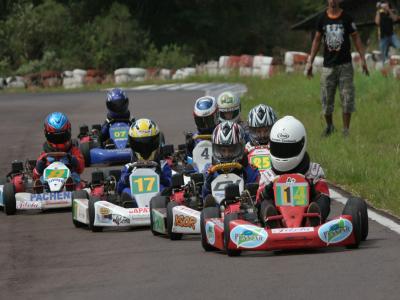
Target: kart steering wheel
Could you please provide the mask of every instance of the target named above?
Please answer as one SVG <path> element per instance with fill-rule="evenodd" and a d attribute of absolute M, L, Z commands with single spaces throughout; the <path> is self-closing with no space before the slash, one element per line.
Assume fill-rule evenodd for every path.
<path fill-rule="evenodd" d="M 239 170 L 243 168 L 243 167 L 240 163 L 236 162 L 231 162 L 233 163 L 224 163 L 215 165 L 209 168 L 208 172 L 211 174 L 216 172 L 219 171 L 228 172 L 233 169 L 237 169 Z"/>

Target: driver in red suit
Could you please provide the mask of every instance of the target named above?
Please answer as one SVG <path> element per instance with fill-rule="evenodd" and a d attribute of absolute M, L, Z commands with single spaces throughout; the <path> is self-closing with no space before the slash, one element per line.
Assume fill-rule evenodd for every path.
<path fill-rule="evenodd" d="M 68 154 L 59 160 L 69 167 L 71 172 L 71 176 L 75 184 L 80 184 L 80 175 L 84 169 L 84 159 L 78 147 L 73 144 L 71 138 L 71 124 L 66 115 L 60 112 L 53 112 L 46 117 L 44 124 L 44 130 L 46 141 L 43 146 L 43 151 L 37 160 L 36 165 L 33 171 L 33 176 L 35 180 L 40 179 L 44 171 L 44 169 L 54 161 L 54 157 L 48 157 L 46 153 L 55 152 L 64 152 Z"/>

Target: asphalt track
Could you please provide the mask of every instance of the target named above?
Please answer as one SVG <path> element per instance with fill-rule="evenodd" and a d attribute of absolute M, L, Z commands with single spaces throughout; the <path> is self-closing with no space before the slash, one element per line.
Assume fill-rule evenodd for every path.
<path fill-rule="evenodd" d="M 0 213 L 0 299 L 192 299 L 400 299 L 400 236 L 370 220 L 370 235 L 358 250 L 337 249 L 275 253 L 246 253 L 240 257 L 231 258 L 221 253 L 204 253 L 198 237 L 185 237 L 181 242 L 153 236 L 148 229 L 95 233 L 73 227 L 70 211 L 8 216 Z M 67 93 L 63 94 L 46 94 L 0 95 L 1 136 L 0 165 L 0 176 L 4 178 L 13 159 L 37 158 L 43 140 L 42 121 L 47 112 L 61 110 L 68 114 L 73 124 L 73 132 L 75 137 L 80 123 L 99 123 L 105 118 L 104 93 Z M 133 115 L 137 117 L 149 116 L 158 122 L 165 133 L 168 142 L 176 144 L 183 142 L 183 130 L 193 128 L 191 109 L 195 98 L 202 94 L 198 92 L 129 92 Z M 332 215 L 339 213 L 341 205 L 334 203 Z"/>

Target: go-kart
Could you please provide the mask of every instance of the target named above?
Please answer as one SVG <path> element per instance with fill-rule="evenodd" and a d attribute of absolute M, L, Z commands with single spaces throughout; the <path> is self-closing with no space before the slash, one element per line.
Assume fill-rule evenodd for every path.
<path fill-rule="evenodd" d="M 201 197 L 201 190 L 203 185 L 204 177 L 203 173 L 194 173 L 190 175 L 190 180 L 185 182 L 182 174 L 175 174 L 173 177 L 172 192 L 170 196 L 161 196 L 155 197 L 150 201 L 151 224 L 152 233 L 155 235 L 165 234 L 169 236 L 171 240 L 180 240 L 184 234 L 200 234 L 200 227 L 201 211 L 203 207 L 203 200 Z M 224 197 L 224 190 L 225 186 L 235 183 L 242 192 L 244 183 L 242 178 L 235 174 L 229 172 L 234 169 L 240 169 L 243 167 L 238 163 L 225 163 L 212 166 L 208 171 L 210 173 L 221 172 L 225 172 L 214 179 L 211 185 L 213 199 L 215 200 L 215 205 L 219 204 Z"/>
<path fill-rule="evenodd" d="M 120 175 L 119 171 L 113 172 L 104 180 L 100 174 L 100 179 L 94 180 L 92 175 L 92 182 L 88 189 L 75 192 L 73 196 L 73 209 L 72 216 L 73 222 L 76 227 L 82 227 L 86 225 L 94 232 L 102 231 L 106 227 L 127 227 L 150 226 L 150 199 L 160 194 L 160 180 L 159 175 L 154 171 L 158 164 L 152 161 L 139 161 L 131 164 L 131 173 L 129 178 L 131 197 L 126 198 L 124 192 L 121 196 L 116 194 L 116 186 L 118 178 Z M 137 205 L 134 205 L 134 199 Z"/>
<path fill-rule="evenodd" d="M 266 146 L 257 146 L 250 150 L 248 154 L 248 160 L 250 165 L 257 167 L 260 173 L 265 171 L 271 168 L 270 155 L 270 151 L 268 147 Z"/>
<path fill-rule="evenodd" d="M 130 125 L 125 122 L 115 122 L 110 124 L 109 133 L 110 138 L 102 144 L 100 140 L 101 125 L 93 125 L 90 133 L 87 126 L 81 126 L 80 129 L 79 139 L 80 149 L 85 160 L 85 166 L 87 166 L 98 164 L 122 164 L 130 162 L 131 158 L 131 150 L 127 144 L 128 142 L 128 133 Z"/>
<path fill-rule="evenodd" d="M 201 198 L 201 189 L 203 184 L 204 178 L 203 174 L 197 173 L 190 174 L 190 180 L 186 183 L 185 183 L 183 174 L 175 174 L 172 178 L 172 185 L 171 194 L 168 196 L 156 196 L 151 199 L 150 204 L 151 232 L 156 236 L 161 234 L 168 235 L 171 240 L 177 240 L 181 239 L 183 234 L 200 234 L 200 211 L 203 206 L 203 202 Z"/>
<path fill-rule="evenodd" d="M 228 188 L 226 198 L 220 203 L 225 207 L 224 218 L 221 218 L 221 211 L 215 207 L 204 208 L 201 214 L 202 247 L 207 251 L 224 250 L 230 256 L 237 256 L 243 251 L 274 250 L 317 248 L 345 246 L 349 248 L 357 248 L 361 242 L 367 238 L 368 232 L 368 217 L 366 203 L 360 198 L 349 198 L 341 215 L 325 223 L 311 227 L 310 218 L 320 218 L 319 213 L 311 212 L 307 213 L 310 199 L 310 186 L 302 174 L 286 174 L 279 177 L 274 183 L 274 190 L 275 206 L 279 214 L 274 216 L 266 217 L 265 201 L 261 203 L 261 207 L 259 211 L 255 208 L 253 197 L 247 193 L 240 194 L 238 188 Z M 275 221 L 276 226 L 270 226 L 271 221 Z"/>
<path fill-rule="evenodd" d="M 34 181 L 32 172 L 37 161 L 27 161 L 24 166 L 23 162 L 17 161 L 12 163 L 12 171 L 8 174 L 6 183 L 0 187 L 0 206 L 4 206 L 4 211 L 7 215 L 11 215 L 15 214 L 17 210 L 45 210 L 57 208 L 71 207 L 72 193 L 74 190 L 79 189 L 83 186 L 83 182 L 76 185 L 71 177 L 71 173 L 69 167 L 68 154 L 63 152 L 52 152 L 46 154 L 46 159 L 53 162 L 45 168 L 41 181 Z"/>

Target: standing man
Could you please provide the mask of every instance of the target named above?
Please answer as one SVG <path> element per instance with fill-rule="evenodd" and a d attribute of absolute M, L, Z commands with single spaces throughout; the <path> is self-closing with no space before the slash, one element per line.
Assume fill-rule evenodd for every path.
<path fill-rule="evenodd" d="M 387 1 L 382 1 L 377 3 L 377 10 L 375 18 L 375 22 L 379 27 L 380 48 L 383 62 L 384 64 L 388 59 L 390 45 L 399 50 L 400 46 L 400 41 L 394 33 L 394 22 L 399 21 L 400 17 L 396 15 L 389 2 Z"/>
<path fill-rule="evenodd" d="M 349 135 L 349 130 L 351 115 L 355 110 L 355 94 L 353 81 L 354 73 L 352 62 L 350 37 L 351 35 L 354 44 L 360 55 L 363 71 L 367 76 L 369 73 L 365 58 L 363 47 L 355 24 L 352 17 L 343 11 L 339 5 L 340 0 L 328 0 L 328 7 L 326 11 L 322 13 L 318 19 L 317 24 L 316 33 L 313 42 L 310 56 L 306 68 L 307 76 L 312 78 L 312 65 L 316 55 L 318 53 L 322 38 L 324 45 L 324 67 L 321 76 L 321 95 L 322 107 L 327 126 L 322 135 L 326 137 L 335 132 L 332 116 L 334 109 L 334 104 L 336 88 L 339 87 L 343 116 L 343 136 Z"/>

